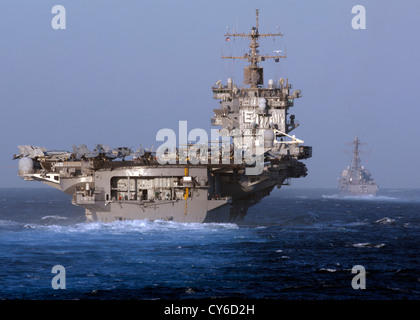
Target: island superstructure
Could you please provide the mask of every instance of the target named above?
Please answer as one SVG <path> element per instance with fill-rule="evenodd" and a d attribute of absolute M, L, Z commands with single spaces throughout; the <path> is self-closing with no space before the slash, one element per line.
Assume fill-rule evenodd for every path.
<path fill-rule="evenodd" d="M 72 151 L 49 151 L 45 148 L 26 145 L 19 146 L 19 153 L 13 157 L 19 159 L 18 174 L 22 179 L 39 181 L 56 188 L 72 196 L 72 203 L 85 209 L 87 221 L 102 221 L 107 222 L 130 219 L 169 220 L 183 222 L 233 222 L 242 219 L 250 207 L 269 195 L 273 188 L 288 184 L 290 179 L 307 176 L 307 168 L 301 160 L 312 157 L 312 147 L 304 146 L 302 141 L 289 133 L 299 126 L 294 115 L 289 114 L 289 108 L 293 107 L 296 99 L 301 97 L 301 90 L 292 91 L 288 79 L 270 80 L 265 86 L 263 68 L 258 64 L 271 58 L 277 62 L 286 56 L 260 54 L 258 49 L 260 37 L 281 37 L 280 33 L 259 34 L 259 13 L 257 9 L 256 14 L 256 26 L 248 33 L 227 33 L 225 37 L 241 37 L 250 39 L 250 51 L 242 56 L 222 56 L 222 58 L 247 60 L 249 64 L 244 69 L 244 79 L 242 84 L 236 84 L 230 78 L 225 85 L 219 79 L 212 88 L 213 97 L 220 102 L 211 119 L 211 125 L 219 127 L 220 139 L 199 147 L 189 144 L 166 149 L 161 153 L 141 148 L 136 150 L 125 147 L 111 148 L 99 143 L 92 152 L 85 145 L 73 146 Z"/>
<path fill-rule="evenodd" d="M 360 150 L 359 150 L 361 143 L 358 137 L 356 136 L 353 141 L 352 162 L 347 168 L 342 171 L 341 176 L 338 180 L 339 184 L 340 196 L 350 196 L 371 195 L 376 196 L 378 189 L 378 185 L 373 179 L 368 169 L 361 165 L 360 155 L 359 157 Z"/>

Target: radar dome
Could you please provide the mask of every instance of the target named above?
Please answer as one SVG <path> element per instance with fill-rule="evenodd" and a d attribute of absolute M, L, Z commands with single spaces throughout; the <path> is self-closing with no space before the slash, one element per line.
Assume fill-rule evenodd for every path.
<path fill-rule="evenodd" d="M 264 147 L 271 147 L 273 146 L 273 142 L 275 138 L 275 135 L 273 131 L 271 130 L 265 130 L 264 133 Z"/>
<path fill-rule="evenodd" d="M 18 165 L 18 174 L 21 175 L 30 174 L 34 173 L 34 164 L 32 159 L 28 157 L 24 157 L 20 159 Z"/>
<path fill-rule="evenodd" d="M 262 111 L 264 111 L 266 108 L 266 99 L 264 98 L 259 98 L 258 103 L 258 108 Z"/>

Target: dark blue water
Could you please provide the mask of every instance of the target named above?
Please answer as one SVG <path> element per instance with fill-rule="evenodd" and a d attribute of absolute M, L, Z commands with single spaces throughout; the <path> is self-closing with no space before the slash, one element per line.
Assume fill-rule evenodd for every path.
<path fill-rule="evenodd" d="M 0 299 L 199 299 L 204 298 L 287 299 L 420 299 L 420 190 L 381 190 L 378 197 L 339 198 L 334 190 L 294 189 L 291 187 L 276 191 L 250 210 L 242 224 L 202 224 L 166 222 L 131 221 L 108 223 L 84 223 L 84 211 L 70 204 L 70 197 L 53 189 L 0 189 Z M 352 289 L 352 267 L 362 265 L 366 271 L 366 289 Z M 66 273 L 66 288 L 56 290 L 51 287 L 54 275 L 51 271 L 54 265 L 64 266 Z"/>

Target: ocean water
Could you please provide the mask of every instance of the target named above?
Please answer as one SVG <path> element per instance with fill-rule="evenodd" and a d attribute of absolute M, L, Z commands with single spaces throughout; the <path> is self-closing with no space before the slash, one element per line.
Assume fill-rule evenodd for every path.
<path fill-rule="evenodd" d="M 420 299 L 420 189 L 381 189 L 378 197 L 338 197 L 336 189 L 298 189 L 284 187 L 251 208 L 241 224 L 204 224 L 157 221 L 120 221 L 112 223 L 84 223 L 84 210 L 72 205 L 69 196 L 53 189 L 0 189 L 0 299 L 50 300 L 63 299 L 177 299 L 229 298 L 297 300 L 353 299 L 368 300 Z M 354 266 L 362 266 L 365 271 L 365 289 L 354 289 L 352 285 L 353 278 L 362 274 L 351 273 Z M 51 269 L 57 265 L 64 266 L 65 289 L 54 289 L 52 283 L 57 281 Z"/>

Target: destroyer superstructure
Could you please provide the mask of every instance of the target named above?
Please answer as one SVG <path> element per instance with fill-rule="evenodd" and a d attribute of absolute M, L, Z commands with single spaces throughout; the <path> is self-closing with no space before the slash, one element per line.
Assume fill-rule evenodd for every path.
<path fill-rule="evenodd" d="M 258 64 L 268 59 L 273 59 L 277 62 L 285 56 L 275 55 L 260 55 L 258 49 L 260 37 L 280 37 L 280 33 L 259 34 L 258 9 L 256 15 L 256 26 L 248 33 L 225 34 L 229 37 L 244 37 L 250 40 L 250 51 L 242 56 L 223 56 L 222 58 L 247 60 L 250 64 L 244 68 L 244 82 L 239 86 L 229 78 L 224 86 L 220 80 L 211 88 L 215 99 L 219 100 L 219 107 L 215 109 L 211 124 L 218 127 L 221 138 L 197 149 L 196 145 L 179 145 L 171 151 L 169 147 L 162 153 L 141 149 L 133 150 L 125 147 L 115 148 L 99 145 L 91 152 L 85 145 L 74 146 L 72 151 L 49 151 L 42 147 L 19 146 L 19 153 L 13 157 L 19 160 L 19 174 L 23 179 L 40 181 L 72 195 L 72 203 L 85 209 L 87 221 L 109 221 L 130 219 L 169 220 L 184 222 L 218 222 L 235 221 L 244 217 L 249 207 L 257 203 L 271 192 L 275 186 L 279 188 L 291 178 L 306 176 L 307 168 L 299 160 L 311 158 L 313 148 L 303 145 L 303 141 L 288 134 L 298 126 L 294 115 L 289 115 L 288 110 L 301 95 L 300 90 L 291 91 L 291 85 L 287 79 L 281 79 L 277 82 L 270 80 L 264 85 L 263 68 Z M 228 137 L 228 145 L 223 137 Z"/>
<path fill-rule="evenodd" d="M 340 195 L 343 196 L 376 195 L 378 190 L 378 186 L 372 177 L 368 169 L 361 165 L 361 162 L 359 154 L 360 152 L 359 148 L 361 143 L 358 137 L 356 136 L 352 143 L 353 145 L 352 158 L 352 162 L 350 166 L 343 170 L 341 176 L 338 180 L 339 184 Z"/>

